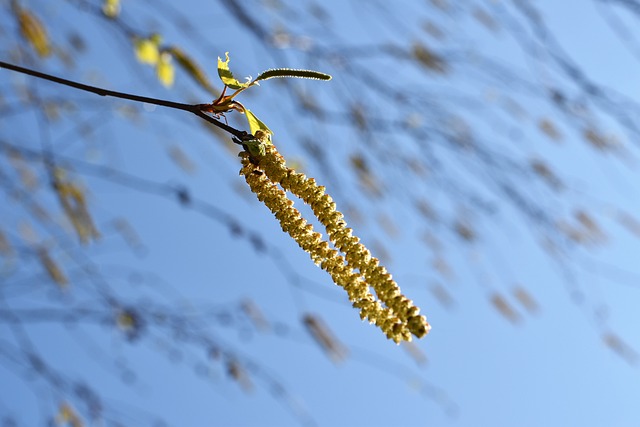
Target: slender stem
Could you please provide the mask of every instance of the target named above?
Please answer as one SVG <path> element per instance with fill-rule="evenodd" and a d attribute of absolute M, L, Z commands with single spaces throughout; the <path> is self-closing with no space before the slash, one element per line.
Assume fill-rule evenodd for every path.
<path fill-rule="evenodd" d="M 202 111 L 200 105 L 186 104 L 154 98 L 135 95 L 106 89 L 88 85 L 58 77 L 26 68 L 0 61 L 0 68 L 4 68 L 74 88 L 102 96 L 111 97 L 146 103 L 189 112 L 203 119 L 229 133 L 241 140 L 245 139 L 249 133 L 234 128 L 213 118 Z"/>

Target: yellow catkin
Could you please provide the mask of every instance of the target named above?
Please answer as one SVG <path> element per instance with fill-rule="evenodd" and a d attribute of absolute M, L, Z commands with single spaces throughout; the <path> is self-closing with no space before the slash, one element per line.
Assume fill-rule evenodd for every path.
<path fill-rule="evenodd" d="M 293 237 L 301 248 L 310 254 L 313 261 L 330 274 L 334 282 L 346 290 L 354 307 L 360 309 L 360 316 L 381 328 L 387 337 L 397 342 L 411 339 L 411 334 L 422 338 L 431 327 L 411 301 L 402 295 L 398 286 L 389 274 L 351 232 L 330 196 L 325 194 L 325 188 L 316 184 L 315 180 L 288 168 L 284 159 L 272 145 L 266 145 L 264 154 L 258 159 L 251 159 L 249 153 L 241 153 L 243 167 L 241 171 L 253 192 L 274 214 L 279 221 L 282 229 Z M 332 248 L 305 220 L 286 195 L 285 190 L 290 191 L 309 205 L 325 228 L 331 241 L 337 250 Z M 378 300 L 369 291 L 370 285 L 375 290 Z M 338 250 L 346 254 L 341 256 Z"/>

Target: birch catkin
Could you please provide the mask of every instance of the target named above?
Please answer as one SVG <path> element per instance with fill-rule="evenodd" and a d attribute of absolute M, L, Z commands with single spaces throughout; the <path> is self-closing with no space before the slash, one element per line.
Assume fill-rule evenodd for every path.
<path fill-rule="evenodd" d="M 243 166 L 240 172 L 245 178 L 251 190 L 271 211 L 279 221 L 282 229 L 289 234 L 317 265 L 329 273 L 335 283 L 345 289 L 353 306 L 360 310 L 360 317 L 379 327 L 388 338 L 397 342 L 411 340 L 411 335 L 421 338 L 429 332 L 430 326 L 425 316 L 419 314 L 420 309 L 402 294 L 397 284 L 386 270 L 352 232 L 330 196 L 325 193 L 325 187 L 317 185 L 315 180 L 288 168 L 284 159 L 272 144 L 265 144 L 264 151 L 260 150 L 260 156 L 253 156 L 246 152 L 240 154 Z M 287 196 L 287 190 L 309 205 L 320 222 L 325 228 L 329 241 L 324 240 L 302 216 Z M 375 297 L 370 289 L 375 290 Z"/>

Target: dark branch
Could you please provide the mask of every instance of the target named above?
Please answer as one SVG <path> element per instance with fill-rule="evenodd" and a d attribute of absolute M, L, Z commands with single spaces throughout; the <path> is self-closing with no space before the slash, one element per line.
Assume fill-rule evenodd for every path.
<path fill-rule="evenodd" d="M 234 128 L 213 118 L 202 111 L 199 105 L 186 104 L 148 97 L 141 96 L 115 91 L 105 89 L 76 82 L 51 75 L 0 61 L 0 67 L 32 76 L 102 96 L 112 97 L 151 104 L 189 112 L 205 120 L 241 140 L 245 140 L 249 135 L 246 131 L 242 131 Z"/>

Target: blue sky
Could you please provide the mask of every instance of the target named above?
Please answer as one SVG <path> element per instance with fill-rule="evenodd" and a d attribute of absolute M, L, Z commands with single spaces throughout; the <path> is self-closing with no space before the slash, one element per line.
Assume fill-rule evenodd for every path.
<path fill-rule="evenodd" d="M 404 291 L 426 314 L 434 330 L 416 344 L 429 361 L 420 365 L 401 347 L 390 343 L 375 327 L 362 323 L 343 295 L 280 228 L 269 212 L 243 186 L 236 154 L 185 113 L 152 107 L 141 109 L 138 123 L 122 120 L 121 102 L 81 94 L 43 82 L 34 83 L 40 94 L 76 99 L 85 109 L 68 113 L 90 122 L 94 130 L 89 138 L 78 138 L 67 118 L 50 129 L 57 154 L 116 169 L 156 183 L 161 190 L 139 190 L 87 172 L 83 179 L 91 190 L 91 206 L 105 234 L 101 242 L 85 249 L 117 296 L 130 304 L 209 320 L 185 327 L 196 336 L 206 335 L 248 367 L 253 389 L 248 392 L 228 377 L 221 359 L 209 358 L 202 347 L 158 321 L 135 342 L 126 341 L 121 331 L 103 324 L 25 323 L 38 352 L 72 379 L 86 378 L 131 425 L 148 425 L 160 414 L 168 425 L 275 426 L 300 425 L 308 412 L 319 426 L 480 426 L 632 426 L 639 422 L 640 371 L 603 344 L 602 333 L 612 330 L 637 350 L 637 240 L 615 222 L 615 207 L 638 213 L 636 142 L 621 135 L 625 155 L 604 155 L 583 143 L 537 93 L 527 94 L 481 77 L 482 66 L 474 67 L 474 53 L 508 65 L 541 88 L 558 85 L 570 93 L 577 91 L 552 65 L 542 45 L 533 49 L 537 56 L 525 55 L 505 30 L 492 34 L 470 17 L 471 3 L 443 11 L 412 2 L 390 13 L 381 2 L 350 2 L 322 3 L 332 16 L 328 28 L 264 8 L 261 22 L 272 28 L 282 21 L 320 46 L 335 49 L 389 42 L 407 45 L 416 39 L 430 43 L 449 60 L 455 72 L 448 76 L 428 76 L 403 62 L 376 55 L 363 63 L 387 78 L 405 79 L 407 92 L 431 94 L 424 105 L 463 94 L 480 105 L 480 116 L 468 117 L 470 105 L 457 107 L 483 140 L 495 140 L 494 150 L 521 159 L 542 157 L 567 181 L 568 190 L 559 196 L 531 185 L 531 195 L 555 215 L 580 207 L 593 211 L 608 235 L 606 247 L 574 248 L 567 258 L 552 258 L 539 248 L 540 231 L 504 202 L 494 216 L 471 212 L 482 238 L 469 245 L 440 226 L 431 226 L 402 203 L 419 194 L 452 216 L 461 205 L 447 189 L 426 179 L 423 187 L 386 165 L 394 159 L 372 159 L 396 196 L 380 201 L 366 195 L 348 175 L 348 155 L 357 151 L 375 157 L 375 145 L 404 154 L 413 147 L 392 135 L 373 134 L 370 141 L 347 125 L 295 115 L 292 97 L 276 82 L 267 82 L 241 99 L 273 130 L 280 151 L 328 188 L 344 211 L 353 227 L 369 246 L 382 242 L 389 255 L 388 267 Z M 159 30 L 167 43 L 187 46 L 215 81 L 215 57 L 231 51 L 231 67 L 241 77 L 275 66 L 312 67 L 334 74 L 332 82 L 295 82 L 295 88 L 315 95 L 329 111 L 340 111 L 341 101 L 362 101 L 376 117 L 399 120 L 417 110 L 409 105 L 382 104 L 378 95 L 365 92 L 351 69 L 286 49 L 274 55 L 246 34 L 236 35 L 233 21 L 221 8 L 188 1 L 181 11 L 205 39 L 175 29 L 170 20 L 153 20 L 152 2 L 124 2 L 122 16 L 134 26 Z M 180 73 L 174 89 L 164 89 L 154 78 L 152 68 L 137 64 L 127 41 L 106 23 L 73 11 L 67 3 L 28 2 L 61 41 L 70 28 L 87 37 L 88 47 L 69 77 L 119 90 L 185 102 L 207 102 L 209 95 L 197 89 Z M 537 6 L 563 49 L 597 82 L 635 100 L 640 99 L 636 61 L 590 2 L 543 2 Z M 0 414 L 23 420 L 25 425 L 44 424 L 62 400 L 73 403 L 73 396 L 54 392 L 8 363 L 0 363 L 0 383 L 13 392 L 0 397 Z M 92 307 L 100 301 L 89 280 L 80 279 L 65 293 L 31 283 L 21 298 L 14 275 L 2 297 L 13 309 L 50 306 Z M 180 207 L 166 191 L 184 184 L 198 200 L 221 208 L 249 230 L 258 230 L 280 259 L 256 253 L 247 239 L 235 238 L 221 221 L 206 216 L 196 207 Z M 502 172 L 482 169 L 461 151 L 446 151 L 435 141 L 430 141 L 453 176 L 490 199 L 482 179 Z M 300 320 L 307 313 L 317 314 L 349 351 L 343 363 L 332 362 L 305 331 Z M 30 114 L 0 121 L 0 137 L 18 145 L 39 147 L 40 135 Z M 125 215 L 148 251 L 136 256 L 109 227 L 111 217 Z M 249 298 L 269 320 L 270 330 L 261 333 L 239 318 L 224 319 Z M 448 277 L 433 271 L 433 255 L 422 240 L 427 230 L 440 237 L 453 273 Z M 327 170 L 301 147 L 304 134 L 323 139 L 333 172 Z M 552 116 L 566 136 L 562 144 L 550 142 L 536 129 L 536 119 Z M 166 155 L 172 146 L 179 146 L 197 165 L 196 174 L 184 174 Z M 520 321 L 512 324 L 490 304 L 493 294 L 509 295 Z M 495 107 L 511 95 L 522 106 L 528 118 L 518 125 Z M 516 286 L 524 287 L 541 308 L 529 314 L 511 295 Z M 442 45 L 428 38 L 419 25 L 429 20 L 444 29 L 448 38 Z M 401 228 L 397 239 L 383 234 L 379 213 L 384 212 Z M 453 306 L 441 305 L 430 291 L 437 282 L 455 298 Z M 3 35 L 0 58 L 8 62 L 15 35 Z M 0 90 L 26 79 L 3 70 Z M 622 134 L 616 122 L 602 115 L 597 119 L 607 131 Z M 17 224 L 19 213 L 2 210 L 2 224 Z M 8 344 L 16 339 L 9 325 L 3 324 L 0 337 Z M 21 279 L 39 275 L 34 262 L 21 269 Z M 49 61 L 46 71 L 66 74 L 60 62 Z M 476 3 L 500 17 L 502 5 Z M 574 290 L 582 292 L 585 301 L 577 305 Z M 276 394 L 275 383 L 282 385 L 287 394 Z M 244 126 L 242 121 L 229 117 L 230 124 Z"/>

